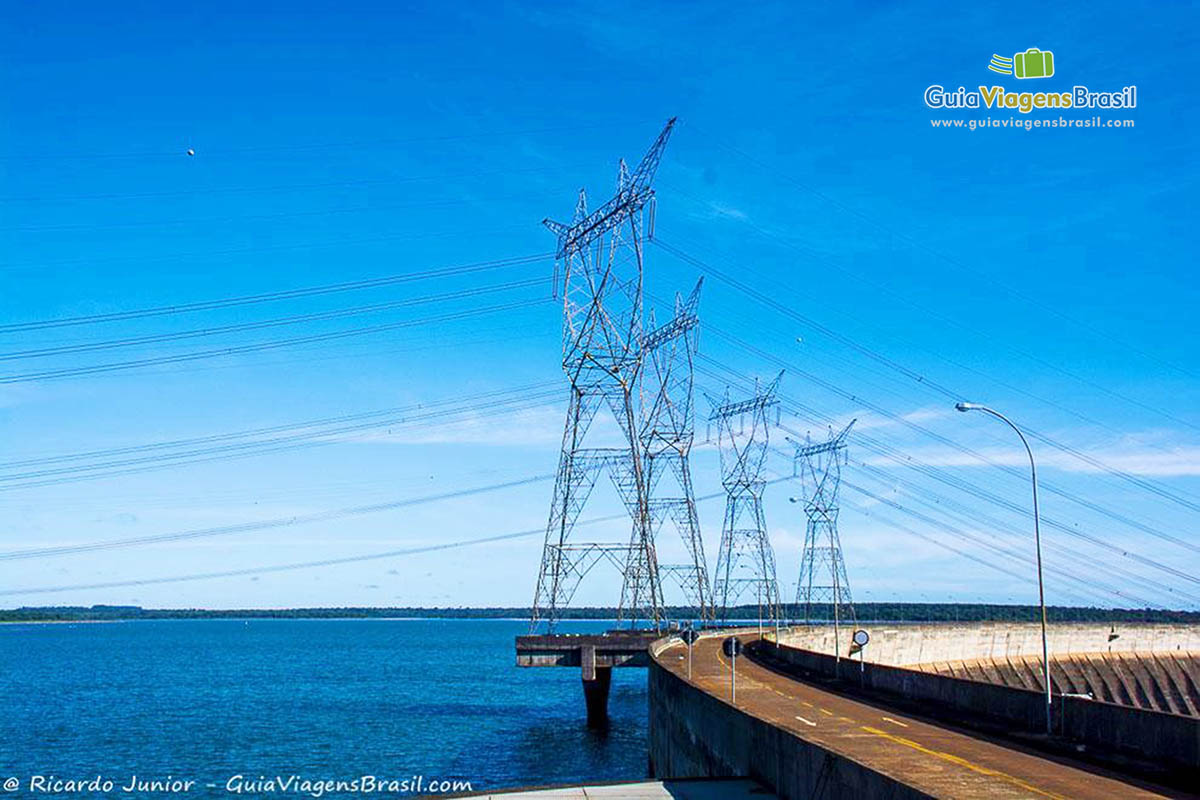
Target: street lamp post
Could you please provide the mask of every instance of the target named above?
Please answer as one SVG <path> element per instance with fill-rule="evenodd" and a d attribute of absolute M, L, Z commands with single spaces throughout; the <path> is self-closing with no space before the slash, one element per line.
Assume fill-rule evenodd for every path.
<path fill-rule="evenodd" d="M 1027 440 L 1019 428 L 1010 420 L 1002 414 L 982 404 L 963 402 L 958 402 L 955 407 L 960 413 L 975 410 L 983 411 L 1001 420 L 1016 432 L 1028 454 L 1031 472 L 1037 575 L 1041 618 L 1041 633 L 1043 656 L 1043 676 L 1045 692 L 1046 730 L 1048 736 L 1052 730 L 1052 718 L 1051 714 L 1052 696 L 1047 638 L 1047 620 L 1044 590 L 1042 560 L 1040 541 L 1040 518 L 1038 506 L 1037 478 L 1034 457 Z"/>

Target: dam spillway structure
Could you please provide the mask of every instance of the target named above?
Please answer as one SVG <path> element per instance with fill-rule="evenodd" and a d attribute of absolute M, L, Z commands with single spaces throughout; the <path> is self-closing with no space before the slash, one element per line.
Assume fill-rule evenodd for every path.
<path fill-rule="evenodd" d="M 1044 729 L 1044 698 L 1040 688 L 1041 627 L 1037 624 L 1001 622 L 898 624 L 875 622 L 864 625 L 871 637 L 852 675 L 838 669 L 839 646 L 829 625 L 800 626 L 761 634 L 746 629 L 705 631 L 693 645 L 676 636 L 661 638 L 649 648 L 650 774 L 663 780 L 751 778 L 782 800 L 889 798 L 1077 798 L 1081 800 L 1195 798 L 1200 777 L 1200 623 L 1084 622 L 1057 623 L 1050 628 L 1055 715 L 1050 735 Z M 734 634 L 744 643 L 744 656 L 736 661 L 737 693 L 733 694 L 733 664 L 722 656 L 724 640 Z"/>

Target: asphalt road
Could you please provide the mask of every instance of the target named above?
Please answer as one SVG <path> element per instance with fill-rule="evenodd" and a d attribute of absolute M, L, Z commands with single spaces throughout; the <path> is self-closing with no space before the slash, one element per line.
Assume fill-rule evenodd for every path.
<path fill-rule="evenodd" d="M 1061 800 L 1200 796 L 1153 786 L 1093 766 L 1041 754 L 982 734 L 957 730 L 893 710 L 884 705 L 851 699 L 814 685 L 774 672 L 744 656 L 737 658 L 737 707 L 817 744 L 936 797 L 971 798 L 1053 798 Z M 720 650 L 721 638 L 703 638 L 695 644 L 691 682 L 712 695 L 731 701 L 730 663 Z M 659 653 L 660 663 L 687 679 L 686 646 L 678 642 Z"/>

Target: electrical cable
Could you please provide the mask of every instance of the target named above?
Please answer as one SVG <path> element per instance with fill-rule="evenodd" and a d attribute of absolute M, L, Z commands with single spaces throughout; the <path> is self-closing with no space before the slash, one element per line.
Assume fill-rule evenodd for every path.
<path fill-rule="evenodd" d="M 382 287 L 416 281 L 466 274 L 534 263 L 552 258 L 553 252 L 457 265 L 345 282 L 187 303 L 89 315 L 15 323 L 0 325 L 0 333 L 16 332 L 136 319 L 166 315 L 210 310 Z"/>

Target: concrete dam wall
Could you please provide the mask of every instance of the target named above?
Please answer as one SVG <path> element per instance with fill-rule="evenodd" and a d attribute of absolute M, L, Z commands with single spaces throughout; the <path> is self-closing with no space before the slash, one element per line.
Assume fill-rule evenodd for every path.
<path fill-rule="evenodd" d="M 1052 625 L 1048 631 L 1053 693 L 1087 695 L 1104 702 L 1169 713 L 1200 717 L 1200 625 L 1105 625 L 1080 623 Z M 1041 665 L 1041 630 L 1038 624 L 993 623 L 891 626 L 864 625 L 872 637 L 862 655 L 868 663 L 900 667 L 954 678 L 1040 692 L 1044 689 Z M 835 653 L 833 626 L 794 627 L 780 635 L 781 644 L 817 653 Z M 840 629 L 842 656 L 848 655 L 852 628 Z"/>
<path fill-rule="evenodd" d="M 797 627 L 781 633 L 778 647 L 765 641 L 760 649 L 764 657 L 803 674 L 857 681 L 863 689 L 904 702 L 926 704 L 930 711 L 1031 733 L 1045 729 L 1045 704 L 1040 674 L 1041 639 L 1039 625 L 978 624 L 966 625 L 863 626 L 872 637 L 860 655 L 849 656 L 851 630 L 841 628 L 841 661 L 836 660 L 832 626 Z M 1200 779 L 1200 718 L 1185 711 L 1197 707 L 1200 669 L 1200 625 L 1069 625 L 1055 625 L 1049 630 L 1054 733 L 1100 751 L 1163 764 Z"/>
<path fill-rule="evenodd" d="M 882 800 L 916 800 L 929 795 L 742 710 L 725 700 L 699 688 L 659 664 L 658 654 L 666 644 L 666 639 L 652 647 L 648 679 L 650 710 L 649 740 L 651 775 L 660 778 L 712 778 L 749 777 L 771 788 L 786 800 L 817 797 L 836 798 L 878 798 Z"/>
<path fill-rule="evenodd" d="M 1037 658 L 1041 656 L 1040 624 L 1032 623 L 958 623 L 890 625 L 886 623 L 859 623 L 871 636 L 866 653 L 868 661 L 895 666 L 913 666 L 927 663 L 1027 656 Z M 1200 652 L 1200 625 L 1147 624 L 1052 623 L 1048 629 L 1048 643 L 1052 656 L 1071 653 L 1178 652 Z M 816 652 L 835 653 L 833 625 L 793 626 L 782 633 L 780 642 Z M 854 627 L 844 624 L 840 630 L 843 655 L 847 652 Z"/>
<path fill-rule="evenodd" d="M 1089 696 L 1093 699 L 1124 706 L 1196 717 L 1200 717 L 1200 652 L 1170 652 L 1161 653 L 1090 653 L 1070 654 L 1051 658 L 1051 684 L 1054 692 Z M 1043 676 L 1040 658 L 1024 656 L 1016 658 L 991 658 L 916 665 L 921 670 L 949 677 L 1039 691 L 1043 689 Z"/>
<path fill-rule="evenodd" d="M 661 779 L 750 777 L 785 800 L 940 797 L 1134 799 L 1194 796 L 1200 761 L 1200 719 L 1071 698 L 1078 706 L 1055 702 L 1069 736 L 1045 737 L 1044 698 L 1038 692 L 952 677 L 896 666 L 862 663 L 843 658 L 775 643 L 744 629 L 736 634 L 745 649 L 740 657 L 721 645 L 731 631 L 706 632 L 692 647 L 673 635 L 655 642 L 649 649 L 649 755 L 652 775 Z M 1122 747 L 1138 757 L 1116 755 Z"/>

